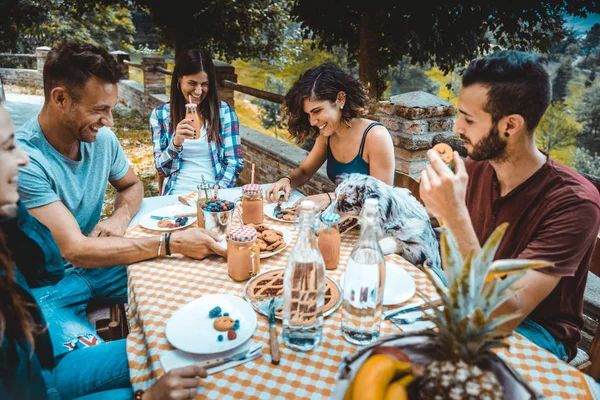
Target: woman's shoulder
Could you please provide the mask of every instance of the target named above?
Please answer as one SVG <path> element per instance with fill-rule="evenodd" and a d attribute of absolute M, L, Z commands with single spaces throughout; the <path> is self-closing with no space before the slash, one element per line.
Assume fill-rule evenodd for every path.
<path fill-rule="evenodd" d="M 365 145 L 368 146 L 372 143 L 375 144 L 385 144 L 391 142 L 391 135 L 387 128 L 384 125 L 372 120 L 364 119 L 364 129 L 362 130 L 363 134 L 368 128 L 369 130 L 368 134 L 365 140 Z"/>
<path fill-rule="evenodd" d="M 151 116 L 152 115 L 165 118 L 170 116 L 170 104 L 171 103 L 167 102 L 153 109 L 154 110 L 151 112 Z"/>
<path fill-rule="evenodd" d="M 221 116 L 228 114 L 230 114 L 235 113 L 234 109 L 226 102 L 222 100 L 219 100 L 220 104 L 220 112 Z"/>

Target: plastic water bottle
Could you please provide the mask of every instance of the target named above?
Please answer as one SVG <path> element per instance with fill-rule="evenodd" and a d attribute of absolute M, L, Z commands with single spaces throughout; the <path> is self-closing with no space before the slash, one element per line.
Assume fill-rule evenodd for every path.
<path fill-rule="evenodd" d="M 284 276 L 283 331 L 283 339 L 287 347 L 299 351 L 309 351 L 316 347 L 322 339 L 323 312 L 325 288 L 325 272 L 324 261 L 318 248 L 313 226 L 315 219 L 315 203 L 308 200 L 302 202 L 300 211 L 298 236 L 285 269 Z"/>
<path fill-rule="evenodd" d="M 360 222 L 361 226 L 361 234 L 349 257 L 345 271 L 344 280 L 342 311 L 342 334 L 345 339 L 353 344 L 364 345 L 370 343 L 379 337 L 383 308 L 383 296 L 385 276 L 385 259 L 378 242 L 378 236 L 380 231 L 378 213 L 378 199 L 367 199 L 362 210 Z"/>

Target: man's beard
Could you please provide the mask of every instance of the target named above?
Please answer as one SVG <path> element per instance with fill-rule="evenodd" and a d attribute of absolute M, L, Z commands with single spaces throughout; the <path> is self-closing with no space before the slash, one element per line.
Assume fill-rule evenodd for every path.
<path fill-rule="evenodd" d="M 501 140 L 499 136 L 499 129 L 495 126 L 490 129 L 488 134 L 475 145 L 469 154 L 470 158 L 476 161 L 490 160 L 495 161 L 502 161 L 506 159 L 506 142 Z"/>

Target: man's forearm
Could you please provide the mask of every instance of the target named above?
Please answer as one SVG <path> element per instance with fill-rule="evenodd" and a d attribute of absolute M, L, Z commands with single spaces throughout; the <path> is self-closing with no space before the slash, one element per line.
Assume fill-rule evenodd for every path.
<path fill-rule="evenodd" d="M 101 237 L 93 238 L 83 237 L 65 251 L 61 250 L 65 259 L 75 266 L 85 268 L 93 268 L 110 267 L 122 265 L 127 265 L 148 259 L 156 257 L 158 253 L 159 242 L 160 238 L 156 237 L 138 238 L 106 237 Z M 163 243 L 161 254 L 165 255 L 165 244 Z"/>
<path fill-rule="evenodd" d="M 121 191 L 117 192 L 115 200 L 114 210 L 112 216 L 121 216 L 126 219 L 127 223 L 129 223 L 133 217 L 138 211 L 141 205 L 144 193 L 141 180 L 133 185 Z"/>
<path fill-rule="evenodd" d="M 443 218 L 443 222 L 451 231 L 459 247 L 463 260 L 471 252 L 478 252 L 482 249 L 473 227 L 468 211 L 463 210 Z"/>

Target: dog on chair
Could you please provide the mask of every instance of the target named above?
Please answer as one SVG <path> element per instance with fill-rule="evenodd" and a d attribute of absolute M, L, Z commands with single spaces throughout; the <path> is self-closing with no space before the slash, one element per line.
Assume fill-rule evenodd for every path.
<path fill-rule="evenodd" d="M 431 225 L 429 217 L 425 209 L 412 195 L 408 189 L 392 187 L 375 178 L 366 175 L 354 173 L 342 175 L 336 190 L 336 208 L 339 212 L 354 215 L 359 215 L 366 199 L 373 198 L 379 200 L 379 211 L 380 223 L 383 233 L 383 239 L 379 242 L 385 255 L 395 253 L 399 254 L 414 265 L 423 264 L 426 259 L 432 269 L 441 270 L 439 248 L 438 241 Z"/>

